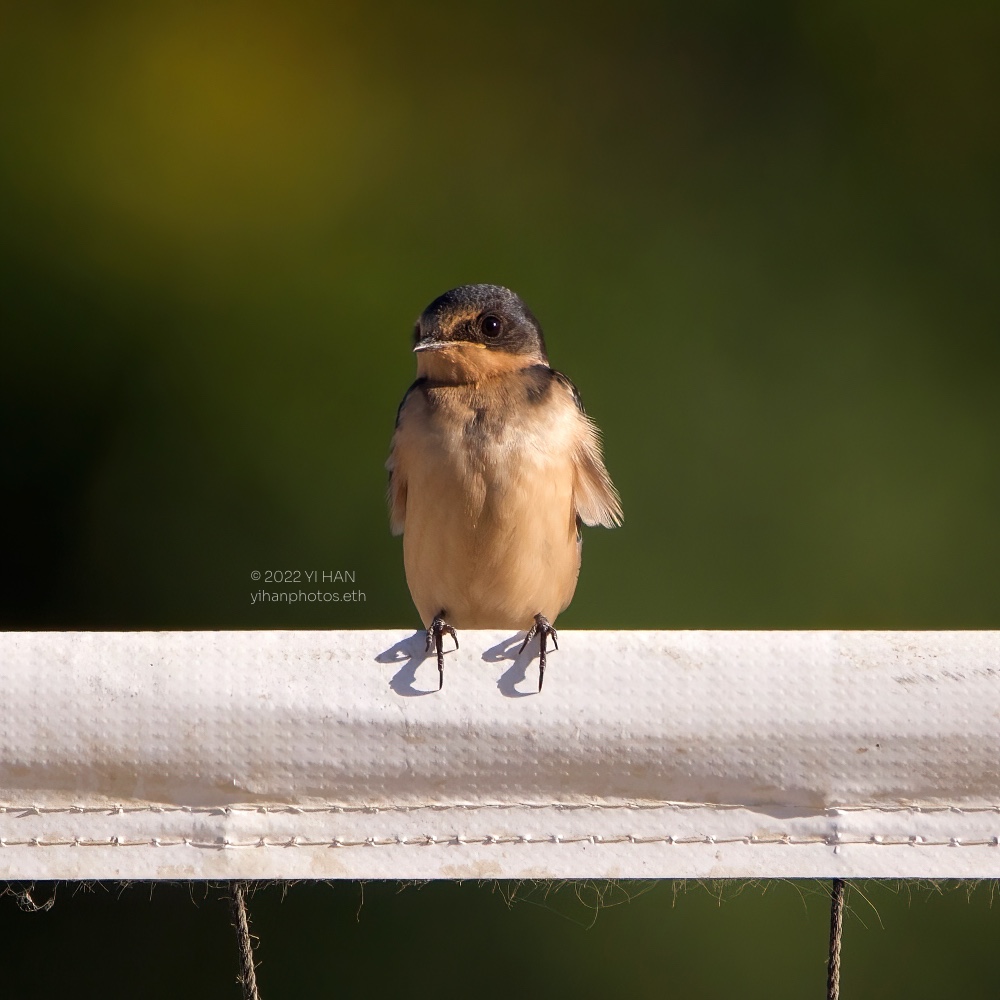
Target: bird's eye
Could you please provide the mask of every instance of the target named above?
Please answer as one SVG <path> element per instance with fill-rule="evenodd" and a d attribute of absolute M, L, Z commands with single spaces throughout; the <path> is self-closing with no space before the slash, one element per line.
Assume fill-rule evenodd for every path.
<path fill-rule="evenodd" d="M 481 321 L 481 329 L 484 336 L 488 338 L 496 338 L 500 334 L 502 326 L 501 321 L 495 315 L 487 314 Z"/>

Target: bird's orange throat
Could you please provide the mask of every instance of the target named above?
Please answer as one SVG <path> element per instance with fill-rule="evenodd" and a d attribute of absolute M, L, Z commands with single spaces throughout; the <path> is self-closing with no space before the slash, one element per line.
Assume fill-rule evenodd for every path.
<path fill-rule="evenodd" d="M 426 378 L 433 382 L 455 385 L 476 383 L 545 362 L 541 358 L 490 349 L 482 344 L 462 342 L 436 349 L 417 352 L 417 377 Z"/>

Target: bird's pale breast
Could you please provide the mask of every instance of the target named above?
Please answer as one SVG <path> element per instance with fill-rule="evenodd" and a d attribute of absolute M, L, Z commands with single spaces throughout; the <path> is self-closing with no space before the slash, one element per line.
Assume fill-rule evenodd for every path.
<path fill-rule="evenodd" d="M 554 392 L 532 406 L 514 406 L 506 391 L 485 392 L 471 386 L 450 386 L 411 393 L 397 432 L 396 453 L 405 457 L 406 496 L 404 542 L 404 562 L 409 589 L 425 626 L 440 612 L 457 628 L 528 628 L 537 612 L 553 621 L 572 599 L 580 566 L 580 552 L 574 503 L 575 458 L 586 423 L 567 392 Z"/>

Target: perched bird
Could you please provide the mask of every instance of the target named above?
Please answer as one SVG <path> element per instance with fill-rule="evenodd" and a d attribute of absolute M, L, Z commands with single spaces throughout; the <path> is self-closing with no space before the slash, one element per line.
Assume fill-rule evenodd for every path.
<path fill-rule="evenodd" d="M 420 316 L 414 331 L 418 376 L 400 403 L 388 462 L 390 519 L 393 534 L 403 534 L 405 577 L 427 634 L 427 649 L 436 648 L 440 687 L 443 683 L 443 635 L 450 634 L 458 647 L 456 628 L 528 630 L 522 649 L 539 635 L 539 691 L 544 679 L 547 638 L 558 648 L 554 620 L 573 598 L 581 561 L 581 524 L 611 527 L 622 523 L 620 500 L 603 463 L 598 428 L 587 416 L 571 380 L 550 367 L 539 322 L 516 294 L 500 286 L 480 284 L 457 287 L 435 299 Z"/>

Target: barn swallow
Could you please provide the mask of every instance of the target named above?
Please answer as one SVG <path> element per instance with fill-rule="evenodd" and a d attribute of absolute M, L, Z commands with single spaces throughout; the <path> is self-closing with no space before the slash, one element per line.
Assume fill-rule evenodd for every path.
<path fill-rule="evenodd" d="M 438 297 L 422 313 L 414 329 L 418 376 L 400 403 L 388 462 L 391 531 L 402 535 L 407 586 L 427 633 L 427 649 L 436 648 L 440 688 L 443 684 L 443 635 L 450 635 L 458 648 L 456 628 L 527 630 L 522 651 L 533 637 L 539 636 L 539 692 L 543 684 L 548 638 L 558 648 L 554 622 L 574 596 L 581 560 L 581 525 L 617 526 L 622 522 L 621 502 L 603 463 L 598 428 L 586 414 L 573 382 L 550 366 L 540 325 L 516 293 L 499 286 L 480 284 L 458 287 Z"/>

